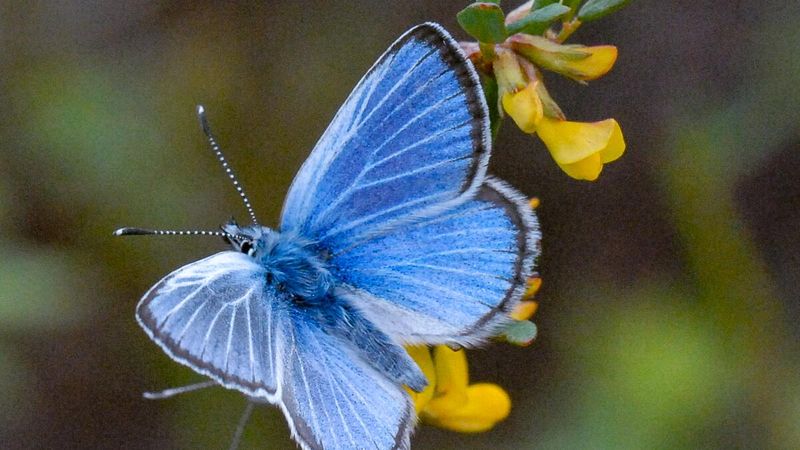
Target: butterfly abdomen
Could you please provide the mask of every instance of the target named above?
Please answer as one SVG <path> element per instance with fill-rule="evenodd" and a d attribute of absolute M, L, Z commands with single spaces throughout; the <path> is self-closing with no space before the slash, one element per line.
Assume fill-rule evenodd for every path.
<path fill-rule="evenodd" d="M 339 337 L 350 343 L 358 350 L 358 354 L 391 380 L 405 385 L 418 392 L 422 391 L 428 383 L 424 375 L 405 350 L 393 341 L 351 305 L 342 299 L 331 297 L 331 303 L 318 310 L 318 320 L 325 324 L 325 329 L 331 334 Z"/>

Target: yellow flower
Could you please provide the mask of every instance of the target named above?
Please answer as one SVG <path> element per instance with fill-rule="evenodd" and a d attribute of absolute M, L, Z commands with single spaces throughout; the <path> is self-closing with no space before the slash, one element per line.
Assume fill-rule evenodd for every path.
<path fill-rule="evenodd" d="M 532 300 L 533 298 L 538 291 L 542 283 L 541 278 L 535 276 L 528 279 L 525 293 L 523 295 L 522 300 L 515 308 L 510 315 L 512 319 L 521 321 L 522 320 L 528 320 L 535 313 L 538 308 L 538 302 Z M 533 204 L 534 200 L 532 198 L 531 203 Z M 538 205 L 538 199 L 535 199 L 537 203 Z"/>
<path fill-rule="evenodd" d="M 533 133 L 538 122 L 544 114 L 543 102 L 539 91 L 543 87 L 538 80 L 536 70 L 532 65 L 512 52 L 505 49 L 500 49 L 491 67 L 497 81 L 501 112 L 505 111 L 516 123 L 524 133 Z"/>
<path fill-rule="evenodd" d="M 464 350 L 453 350 L 446 346 L 440 345 L 433 348 L 433 358 L 427 347 L 407 347 L 408 352 L 424 372 L 430 384 L 422 393 L 410 392 L 419 416 L 425 423 L 454 431 L 466 433 L 484 432 L 490 429 L 498 422 L 506 418 L 510 411 L 511 403 L 508 395 L 499 385 L 488 383 L 469 384 L 467 361 Z"/>
<path fill-rule="evenodd" d="M 573 44 L 567 45 L 557 43 L 543 37 L 520 34 L 513 36 L 510 40 L 512 49 L 530 60 L 539 67 L 556 72 L 573 79 L 581 81 L 594 80 L 608 73 L 616 62 L 618 52 L 616 47 L 611 45 L 587 46 Z"/>
<path fill-rule="evenodd" d="M 535 133 L 536 127 L 543 116 L 543 106 L 539 96 L 536 91 L 538 82 L 533 82 L 516 92 L 505 92 L 502 97 L 501 101 L 504 109 L 522 131 L 526 133 Z"/>
<path fill-rule="evenodd" d="M 617 160 L 625 151 L 625 142 L 619 125 L 613 118 L 591 123 L 574 122 L 544 117 L 537 126 L 537 133 L 547 147 L 556 163 L 570 176 L 577 179 L 588 180 L 592 181 L 598 178 L 604 164 Z"/>
<path fill-rule="evenodd" d="M 436 375 L 433 361 L 431 357 L 430 352 L 427 346 L 407 346 L 406 349 L 410 356 L 412 357 L 428 380 L 428 384 L 423 391 L 418 393 L 406 387 L 406 391 L 410 394 L 415 406 L 416 412 L 419 415 L 425 405 L 430 401 L 434 394 Z"/>

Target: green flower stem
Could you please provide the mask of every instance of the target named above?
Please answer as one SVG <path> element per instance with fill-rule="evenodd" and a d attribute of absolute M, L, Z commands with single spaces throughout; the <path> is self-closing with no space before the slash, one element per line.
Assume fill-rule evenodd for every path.
<path fill-rule="evenodd" d="M 556 42 L 561 43 L 565 42 L 567 38 L 568 38 L 581 26 L 582 22 L 577 18 L 573 18 L 573 19 L 567 22 L 563 22 L 562 27 L 555 39 Z"/>
<path fill-rule="evenodd" d="M 496 56 L 495 47 L 494 49 L 494 44 L 485 43 L 479 42 L 479 46 L 481 53 L 484 62 L 488 63 L 494 60 Z"/>

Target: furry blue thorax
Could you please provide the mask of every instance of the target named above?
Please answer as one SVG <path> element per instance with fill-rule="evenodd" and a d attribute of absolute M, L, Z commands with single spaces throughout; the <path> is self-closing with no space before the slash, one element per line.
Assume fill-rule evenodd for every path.
<path fill-rule="evenodd" d="M 248 255 L 266 269 L 266 283 L 289 295 L 295 303 L 306 306 L 298 316 L 298 320 L 310 319 L 321 325 L 329 334 L 337 336 L 354 345 L 363 357 L 390 379 L 420 392 L 427 384 L 426 378 L 405 351 L 345 300 L 334 295 L 335 279 L 327 267 L 325 250 L 314 243 L 293 233 L 282 233 L 263 226 L 240 227 L 234 221 L 223 227 L 234 250 Z"/>
<path fill-rule="evenodd" d="M 241 227 L 234 222 L 224 225 L 222 229 L 232 237 L 228 240 L 235 250 L 246 254 L 252 257 L 267 270 L 267 282 L 287 291 L 295 297 L 297 301 L 309 304 L 319 304 L 326 301 L 327 295 L 334 285 L 334 280 L 328 268 L 324 251 L 313 242 L 292 233 L 283 233 L 258 225 Z"/>

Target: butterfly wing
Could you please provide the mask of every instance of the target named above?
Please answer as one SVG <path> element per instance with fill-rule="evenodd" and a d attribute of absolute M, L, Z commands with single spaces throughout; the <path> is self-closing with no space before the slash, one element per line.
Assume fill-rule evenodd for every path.
<path fill-rule="evenodd" d="M 137 306 L 136 314 L 138 322 L 147 333 L 173 359 L 213 379 L 226 387 L 237 389 L 251 396 L 275 399 L 278 388 L 278 369 L 276 365 L 278 352 L 277 333 L 285 314 L 274 292 L 268 291 L 265 278 L 267 272 L 250 257 L 239 252 L 225 251 L 187 265 L 169 274 L 148 291 Z"/>
<path fill-rule="evenodd" d="M 331 263 L 336 269 L 336 274 L 347 286 L 339 289 L 339 294 L 363 312 L 367 318 L 389 335 L 408 343 L 457 343 L 463 345 L 477 344 L 496 333 L 522 295 L 538 252 L 539 233 L 536 219 L 525 197 L 501 180 L 488 178 L 474 198 L 437 216 L 393 229 L 391 233 L 360 243 L 333 257 Z"/>
<path fill-rule="evenodd" d="M 409 397 L 397 383 L 391 381 L 357 354 L 349 342 L 325 331 L 319 322 L 299 308 L 292 313 L 292 325 L 286 329 L 285 345 L 283 354 L 285 369 L 282 385 L 282 408 L 291 425 L 294 437 L 304 448 L 323 449 L 347 449 L 364 448 L 387 449 L 407 449 L 415 418 L 414 409 Z"/>
<path fill-rule="evenodd" d="M 490 138 L 487 110 L 476 72 L 466 60 L 457 43 L 437 24 L 423 24 L 410 30 L 395 42 L 362 79 L 342 107 L 297 175 L 288 193 L 281 219 L 281 231 L 295 231 L 302 235 L 319 241 L 334 252 L 410 218 L 430 215 L 474 192 L 482 182 L 489 154 Z"/>
<path fill-rule="evenodd" d="M 225 251 L 185 266 L 168 275 L 147 292 L 137 307 L 137 319 L 146 332 L 169 356 L 225 386 L 280 406 L 287 418 L 294 437 L 307 449 L 394 448 L 407 450 L 415 416 L 412 404 L 400 386 L 375 369 L 351 342 L 328 329 L 332 325 L 320 320 L 320 311 L 297 306 L 287 293 L 276 290 L 265 282 L 266 271 L 250 257 L 239 252 Z"/>

